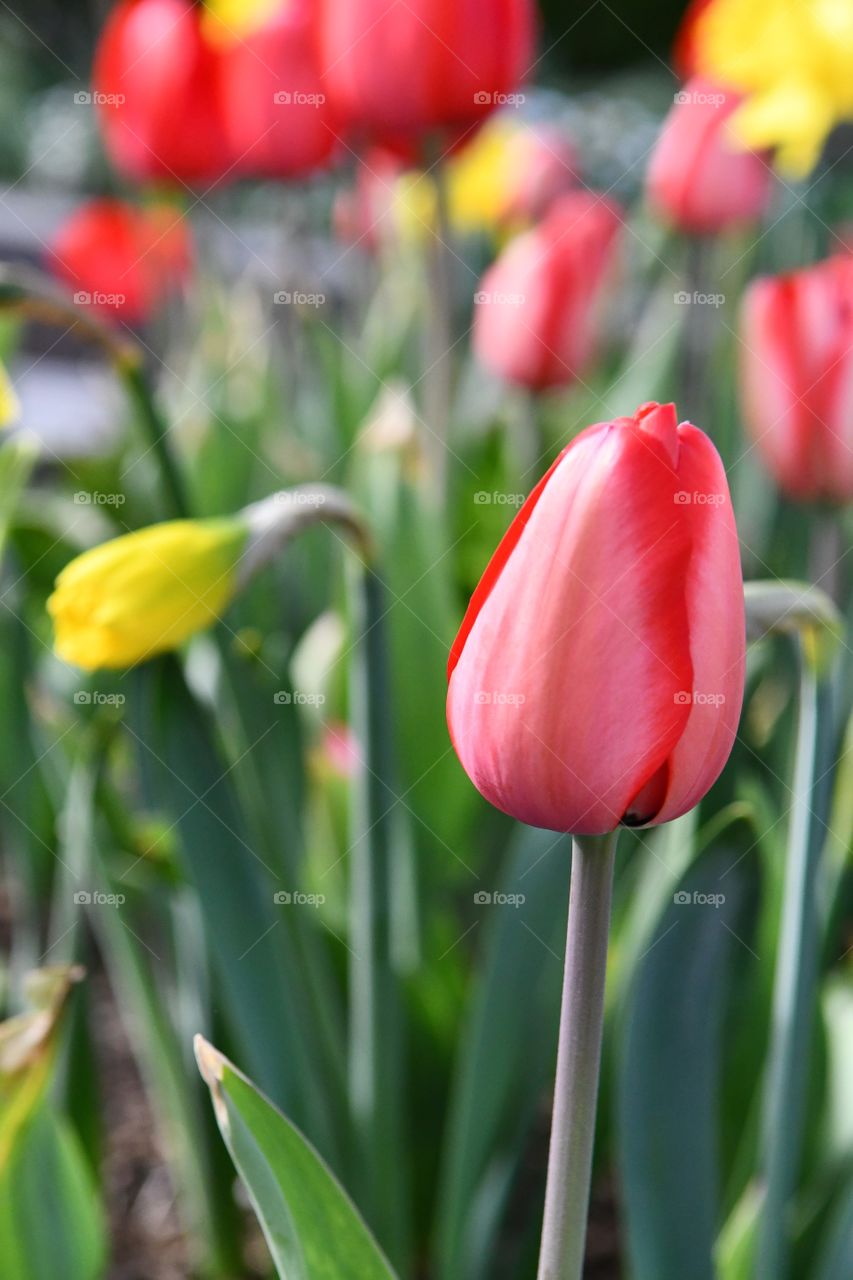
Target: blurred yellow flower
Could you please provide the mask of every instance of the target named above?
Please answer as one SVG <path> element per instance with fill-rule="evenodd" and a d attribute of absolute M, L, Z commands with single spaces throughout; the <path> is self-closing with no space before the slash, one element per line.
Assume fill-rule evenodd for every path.
<path fill-rule="evenodd" d="M 239 39 L 265 24 L 282 6 L 282 0 L 205 0 L 204 29 L 206 36 L 215 43 L 227 44 Z"/>
<path fill-rule="evenodd" d="M 746 94 L 746 100 L 732 119 L 733 132 L 743 145 L 754 149 L 775 148 L 778 167 L 795 178 L 807 175 L 818 161 L 827 136 L 837 122 L 853 118 L 853 0 L 714 0 L 696 19 L 695 45 L 698 71 Z"/>
<path fill-rule="evenodd" d="M 80 555 L 61 571 L 47 606 L 55 627 L 55 650 L 61 658 L 87 670 L 125 667 L 178 646 L 195 632 L 209 625 L 227 606 L 238 584 L 237 568 L 249 534 L 248 524 L 238 517 L 206 520 L 179 520 L 156 525 L 114 539 Z"/>
<path fill-rule="evenodd" d="M 4 365 L 0 361 L 0 428 L 4 428 L 12 424 L 20 416 L 20 405 L 15 391 Z"/>
<path fill-rule="evenodd" d="M 445 171 L 449 222 L 461 234 L 484 232 L 495 234 L 532 221 L 544 211 L 550 197 L 574 184 L 574 154 L 568 143 L 553 126 L 539 128 L 498 117 L 482 126 L 470 142 L 448 158 Z M 403 173 L 395 185 L 393 204 L 396 227 L 404 238 L 418 239 L 435 222 L 437 199 L 435 181 L 428 175 L 415 171 Z"/>

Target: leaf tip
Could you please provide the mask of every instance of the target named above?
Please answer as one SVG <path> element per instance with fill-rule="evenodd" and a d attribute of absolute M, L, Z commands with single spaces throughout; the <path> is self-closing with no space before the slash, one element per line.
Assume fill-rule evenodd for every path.
<path fill-rule="evenodd" d="M 219 1127 L 227 1130 L 228 1124 L 228 1116 L 221 1086 L 227 1059 L 200 1034 L 196 1034 L 193 1041 L 194 1052 L 199 1070 L 210 1091 Z"/>

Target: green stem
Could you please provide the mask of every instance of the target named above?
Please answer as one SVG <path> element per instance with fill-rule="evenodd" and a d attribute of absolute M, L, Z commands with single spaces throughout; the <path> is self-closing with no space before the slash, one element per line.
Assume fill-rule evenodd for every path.
<path fill-rule="evenodd" d="M 431 171 L 436 193 L 436 225 L 428 235 L 426 292 L 427 314 L 427 369 L 424 375 L 424 402 L 429 451 L 434 460 L 435 479 L 438 492 L 443 495 L 446 488 L 447 474 L 449 425 L 452 395 L 452 370 L 451 349 L 453 345 L 451 232 L 446 181 L 442 161 L 438 160 Z"/>
<path fill-rule="evenodd" d="M 762 1159 L 765 1193 L 758 1248 L 756 1280 L 784 1280 L 789 1268 L 788 1210 L 797 1182 L 802 1149 L 810 1044 L 812 1038 L 820 927 L 816 890 L 818 866 L 823 840 L 823 826 L 815 812 L 821 807 L 816 793 L 822 729 L 829 699 L 827 682 L 819 682 L 804 656 L 802 662 L 796 755 L 785 878 L 776 967 L 770 1049 L 765 1088 L 762 1127 Z"/>
<path fill-rule="evenodd" d="M 350 984 L 350 1100 L 356 1144 L 356 1177 L 362 1191 L 358 1202 L 392 1260 L 399 1264 L 407 1255 L 408 1209 L 402 1117 L 402 1035 L 399 985 L 392 964 L 391 860 L 394 855 L 394 818 L 396 799 L 391 783 L 393 761 L 386 639 L 382 618 L 385 610 L 383 584 L 372 569 L 359 566 L 355 597 L 357 609 L 351 692 L 351 718 L 362 758 L 353 783 L 351 845 L 349 854 L 350 900 L 349 972 Z"/>
<path fill-rule="evenodd" d="M 186 517 L 189 513 L 189 505 L 183 481 L 168 441 L 168 425 L 157 407 L 142 364 L 137 360 L 121 360 L 116 365 L 138 414 L 138 419 L 158 463 L 171 515 L 175 517 Z"/>
<path fill-rule="evenodd" d="M 574 837 L 563 990 L 551 1136 L 538 1280 L 578 1280 L 582 1277 L 591 1174 L 602 1035 L 609 923 L 618 830 L 600 837 Z"/>

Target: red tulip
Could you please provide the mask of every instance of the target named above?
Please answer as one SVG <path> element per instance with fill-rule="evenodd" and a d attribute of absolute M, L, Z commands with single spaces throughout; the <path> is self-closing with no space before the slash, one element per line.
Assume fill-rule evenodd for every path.
<path fill-rule="evenodd" d="M 134 180 L 168 180 L 191 184 L 213 182 L 227 174 L 232 162 L 220 106 L 219 72 L 220 56 L 218 49 L 203 37 L 200 19 L 201 9 L 184 0 L 121 0 L 110 13 L 96 49 L 93 82 L 103 135 L 112 163 Z"/>
<path fill-rule="evenodd" d="M 744 296 L 740 330 L 743 411 L 756 445 L 781 488 L 794 498 L 853 501 L 853 257 L 840 255 L 789 275 L 755 279 Z"/>
<path fill-rule="evenodd" d="M 227 134 L 239 173 L 258 177 L 295 178 L 316 170 L 328 161 L 338 143 L 330 118 L 316 56 L 313 0 L 283 0 L 270 20 L 223 46 L 221 81 Z"/>
<path fill-rule="evenodd" d="M 764 158 L 756 153 L 738 150 L 728 135 L 728 120 L 739 104 L 739 95 L 698 77 L 688 81 L 666 119 L 652 156 L 646 180 L 649 200 L 656 213 L 683 231 L 696 234 L 715 234 L 762 218 L 772 196 L 772 171 Z"/>
<path fill-rule="evenodd" d="M 55 274 L 73 289 L 77 303 L 91 306 L 102 315 L 118 317 L 130 323 L 142 323 L 188 273 L 191 259 L 191 246 L 186 224 L 179 212 L 166 206 L 138 208 L 117 200 L 102 199 L 90 202 L 77 210 L 64 224 L 55 238 L 51 250 L 50 265 Z"/>
<path fill-rule="evenodd" d="M 349 128 L 381 139 L 448 127 L 467 126 L 506 101 L 531 67 L 535 27 L 534 0 L 362 0 L 318 0 L 321 66 L 329 99 Z"/>
<path fill-rule="evenodd" d="M 587 192 L 572 192 L 558 199 L 540 225 L 513 240 L 484 276 L 475 299 L 477 303 L 473 336 L 474 348 L 484 365 L 509 380 L 537 390 L 570 382 L 584 373 L 598 345 L 598 310 L 605 278 L 613 263 L 622 214 L 616 204 Z"/>
<path fill-rule="evenodd" d="M 742 703 L 745 655 L 743 590 L 737 536 L 724 468 L 710 438 L 690 423 L 677 424 L 675 406 L 649 404 L 632 417 L 595 425 L 582 432 L 563 452 L 526 501 L 494 555 L 470 603 L 449 660 L 448 723 L 458 758 L 477 788 L 494 806 L 529 824 L 579 834 L 603 834 L 619 825 L 654 825 L 679 816 L 697 804 L 720 774 L 732 747 Z"/>

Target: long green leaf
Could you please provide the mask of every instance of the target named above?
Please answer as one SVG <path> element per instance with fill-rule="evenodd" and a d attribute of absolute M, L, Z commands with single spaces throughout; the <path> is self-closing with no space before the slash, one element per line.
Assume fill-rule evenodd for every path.
<path fill-rule="evenodd" d="M 202 1074 L 211 1091 L 219 1127 L 237 1169 L 249 1193 L 281 1280 L 393 1280 L 394 1274 L 355 1207 L 318 1154 L 299 1131 L 225 1058 L 199 1035 L 195 1040 L 196 1057 Z"/>

